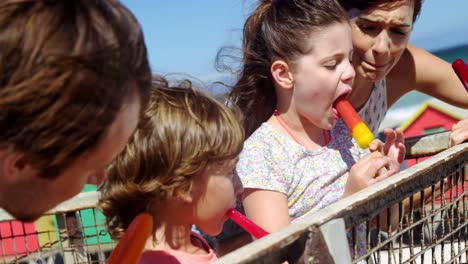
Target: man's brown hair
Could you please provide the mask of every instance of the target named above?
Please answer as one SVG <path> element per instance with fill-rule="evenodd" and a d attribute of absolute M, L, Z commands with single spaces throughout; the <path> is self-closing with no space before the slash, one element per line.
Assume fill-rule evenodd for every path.
<path fill-rule="evenodd" d="M 107 0 L 68 0 L 60 1 L 2 0 L 0 7 L 0 148 L 10 148 L 25 154 L 22 163 L 27 163 L 39 170 L 44 177 L 55 177 L 78 157 L 94 147 L 110 126 L 124 103 L 136 98 L 143 99 L 148 97 L 151 80 L 151 73 L 147 57 L 142 31 L 136 19 L 129 10 L 117 1 Z"/>

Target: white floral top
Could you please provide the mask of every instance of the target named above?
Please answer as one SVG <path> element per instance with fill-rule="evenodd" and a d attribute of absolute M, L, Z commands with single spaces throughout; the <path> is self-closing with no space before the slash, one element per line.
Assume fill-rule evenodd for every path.
<path fill-rule="evenodd" d="M 384 118 L 388 109 L 387 103 L 386 82 L 384 79 L 373 84 L 373 88 L 368 100 L 358 113 L 361 118 L 366 124 L 373 133 L 375 135 L 377 135 L 378 129 Z"/>
<path fill-rule="evenodd" d="M 255 188 L 276 191 L 287 194 L 290 218 L 294 220 L 299 219 L 309 212 L 322 208 L 338 200 L 342 196 L 347 179 L 347 173 L 353 164 L 365 154 L 351 139 L 346 129 L 331 131 L 331 141 L 327 146 L 313 151 L 307 150 L 289 137 L 281 134 L 265 122 L 246 141 L 237 166 L 237 171 L 245 188 Z"/>
<path fill-rule="evenodd" d="M 277 191 L 285 194 L 288 198 L 289 215 L 293 221 L 299 221 L 309 213 L 316 211 L 339 200 L 343 194 L 349 170 L 353 164 L 369 151 L 362 150 L 350 136 L 343 122 L 341 120 L 336 124 L 344 129 L 335 129 L 331 131 L 331 141 L 327 146 L 313 151 L 307 150 L 292 139 L 278 132 L 272 127 L 266 123 L 262 124 L 246 141 L 237 166 L 237 171 L 245 188 L 251 188 Z M 365 247 L 365 229 L 359 225 L 358 230 L 357 247 L 358 255 L 363 254 Z"/>

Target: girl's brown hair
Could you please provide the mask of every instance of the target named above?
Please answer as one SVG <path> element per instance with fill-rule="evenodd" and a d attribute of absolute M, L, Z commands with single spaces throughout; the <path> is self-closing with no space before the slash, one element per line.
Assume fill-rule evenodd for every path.
<path fill-rule="evenodd" d="M 240 108 L 245 117 L 243 124 L 247 137 L 272 115 L 276 105 L 276 95 L 270 70 L 271 64 L 276 60 L 280 59 L 285 61 L 293 67 L 296 60 L 301 56 L 310 52 L 314 48 L 307 44 L 313 33 L 333 23 L 340 22 L 348 22 L 347 14 L 335 0 L 279 0 L 271 1 L 263 0 L 245 22 L 243 31 L 242 62 L 238 81 L 233 87 L 228 99 Z M 218 61 L 227 55 L 222 50 L 218 55 Z"/>

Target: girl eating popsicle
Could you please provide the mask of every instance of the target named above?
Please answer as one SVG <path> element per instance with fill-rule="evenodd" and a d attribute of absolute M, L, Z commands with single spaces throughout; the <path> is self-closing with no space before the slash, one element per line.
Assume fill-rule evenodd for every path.
<path fill-rule="evenodd" d="M 194 224 L 206 234 L 215 235 L 220 232 L 224 223 L 229 217 L 227 212 L 236 205 L 237 197 L 243 190 L 242 185 L 234 169 L 244 140 L 243 130 L 233 111 L 210 97 L 192 88 L 188 81 L 171 88 L 164 79 L 160 78 L 154 81 L 148 108 L 144 112 L 142 119 L 130 142 L 108 169 L 108 176 L 101 189 L 102 195 L 99 204 L 106 218 L 110 234 L 116 239 L 120 238 L 135 217 L 145 211 L 153 217 L 153 233 L 148 239 L 139 263 L 212 263 L 218 258 L 203 238 L 191 230 Z"/>
<path fill-rule="evenodd" d="M 386 129 L 387 140 L 385 144 L 378 140 L 371 141 L 368 149 L 361 149 L 346 128 L 331 130 L 335 125 L 345 126 L 335 106 L 338 98 L 346 97 L 351 91 L 355 72 L 350 61 L 353 51 L 350 26 L 347 15 L 336 1 L 329 0 L 303 1 L 262 1 L 248 18 L 244 26 L 243 47 L 243 57 L 239 79 L 230 93 L 230 102 L 241 109 L 245 117 L 243 125 L 249 137 L 245 143 L 236 169 L 244 185 L 243 204 L 247 216 L 267 231 L 272 232 L 302 219 L 309 214 L 398 172 L 403 161 L 405 150 L 402 131 Z M 365 239 L 358 235 L 358 254 L 363 252 Z M 363 229 L 358 227 L 358 234 L 363 235 Z"/>

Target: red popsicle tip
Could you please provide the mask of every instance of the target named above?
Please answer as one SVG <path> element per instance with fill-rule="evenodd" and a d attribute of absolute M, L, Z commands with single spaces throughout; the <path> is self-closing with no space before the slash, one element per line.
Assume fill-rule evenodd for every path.
<path fill-rule="evenodd" d="M 229 209 L 227 212 L 227 216 L 232 220 L 238 225 L 255 238 L 259 239 L 260 238 L 265 236 L 269 234 L 269 233 L 254 223 L 249 219 L 245 216 L 243 215 L 239 212 L 233 209 Z"/>

